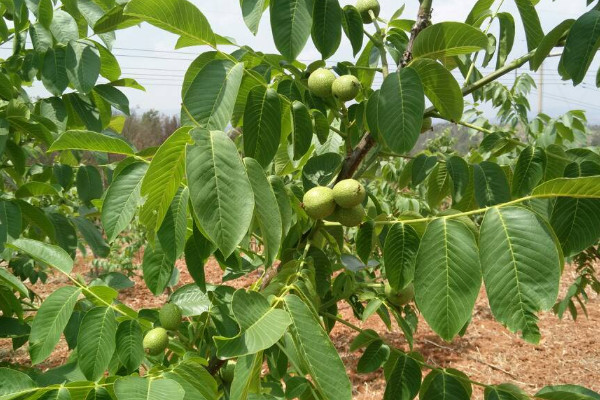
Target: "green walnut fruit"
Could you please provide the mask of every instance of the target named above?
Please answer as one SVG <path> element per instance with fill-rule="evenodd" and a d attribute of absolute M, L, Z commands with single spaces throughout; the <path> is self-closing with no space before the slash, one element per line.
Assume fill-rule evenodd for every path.
<path fill-rule="evenodd" d="M 314 219 L 323 219 L 329 217 L 334 212 L 336 203 L 334 202 L 333 190 L 327 187 L 317 186 L 306 192 L 303 197 L 303 207 L 308 216 Z"/>
<path fill-rule="evenodd" d="M 407 304 L 414 299 L 414 286 L 412 283 L 403 289 L 399 291 L 394 290 L 386 281 L 384 291 L 385 296 L 389 302 L 397 306 L 403 306 Z"/>
<path fill-rule="evenodd" d="M 231 360 L 227 362 L 227 363 L 221 370 L 221 379 L 225 382 L 230 384 L 233 380 L 234 376 L 234 372 L 236 364 L 236 360 Z"/>
<path fill-rule="evenodd" d="M 431 130 L 432 126 L 432 118 L 430 117 L 428 117 L 423 119 L 421 130 L 421 133 L 425 133 L 427 131 Z"/>
<path fill-rule="evenodd" d="M 344 208 L 340 207 L 336 209 L 335 217 L 340 224 L 347 227 L 353 227 L 357 226 L 361 224 L 365 216 L 365 211 L 362 205 L 359 204 L 351 208 Z"/>
<path fill-rule="evenodd" d="M 364 186 L 356 180 L 352 179 L 345 179 L 336 184 L 333 189 L 333 194 L 335 202 L 342 208 L 352 208 L 362 203 L 366 196 L 366 192 Z"/>
<path fill-rule="evenodd" d="M 333 72 L 327 69 L 319 68 L 312 73 L 309 77 L 308 82 L 308 86 L 310 91 L 317 96 L 324 98 L 332 96 L 332 86 L 336 78 Z"/>
<path fill-rule="evenodd" d="M 161 354 L 165 350 L 167 346 L 169 341 L 168 337 L 167 332 L 164 328 L 160 327 L 151 330 L 146 334 L 143 340 L 143 347 L 146 353 L 150 355 L 155 356 Z"/>
<path fill-rule="evenodd" d="M 378 17 L 380 12 L 380 3 L 376 0 L 357 0 L 356 7 L 362 17 L 363 23 L 368 24 L 374 22 L 370 15 L 369 11 L 372 11 L 376 18 Z"/>
<path fill-rule="evenodd" d="M 166 303 L 159 311 L 159 320 L 162 327 L 167 330 L 175 330 L 178 328 L 181 321 L 182 315 L 181 309 L 176 305 L 172 303 Z"/>
<path fill-rule="evenodd" d="M 339 100 L 344 102 L 352 100 L 357 96 L 360 90 L 361 86 L 360 82 L 356 76 L 350 75 L 344 75 L 339 77 L 333 82 L 332 87 L 332 94 Z"/>

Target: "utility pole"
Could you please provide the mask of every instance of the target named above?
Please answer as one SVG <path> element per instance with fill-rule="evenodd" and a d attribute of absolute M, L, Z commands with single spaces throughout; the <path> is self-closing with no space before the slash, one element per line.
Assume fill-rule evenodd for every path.
<path fill-rule="evenodd" d="M 538 112 L 540 115 L 543 111 L 543 86 L 544 68 L 543 61 L 539 68 L 538 87 Z"/>

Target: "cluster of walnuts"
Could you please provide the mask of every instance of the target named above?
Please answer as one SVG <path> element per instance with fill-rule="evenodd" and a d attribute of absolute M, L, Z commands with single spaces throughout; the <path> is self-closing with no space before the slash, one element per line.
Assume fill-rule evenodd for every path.
<path fill-rule="evenodd" d="M 324 186 L 318 186 L 311 189 L 306 192 L 303 197 L 303 207 L 308 216 L 314 219 L 320 220 L 324 219 L 334 222 L 338 222 L 344 226 L 351 227 L 360 225 L 363 220 L 365 215 L 365 211 L 362 204 L 366 197 L 366 191 L 362 184 L 356 180 L 352 179 L 348 179 L 338 182 L 332 189 Z"/>
<path fill-rule="evenodd" d="M 177 330 L 181 322 L 182 314 L 181 310 L 177 305 L 170 303 L 166 303 L 159 311 L 159 317 L 160 327 L 154 328 L 147 332 L 143 340 L 143 347 L 146 353 L 152 356 L 156 356 L 164 352 L 167 347 L 169 342 L 168 331 L 173 331 Z"/>

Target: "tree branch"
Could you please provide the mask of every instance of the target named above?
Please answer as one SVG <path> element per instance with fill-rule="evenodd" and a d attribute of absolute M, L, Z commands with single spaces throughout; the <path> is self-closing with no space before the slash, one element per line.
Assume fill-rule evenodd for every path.
<path fill-rule="evenodd" d="M 411 36 L 408 43 L 407 48 L 403 55 L 401 66 L 404 67 L 412 60 L 412 49 L 414 45 L 414 42 L 419 33 L 426 28 L 431 24 L 431 20 L 432 0 L 422 0 L 419 9 L 417 18 L 411 30 Z"/>
<path fill-rule="evenodd" d="M 363 137 L 355 149 L 346 158 L 341 171 L 337 178 L 337 182 L 352 177 L 365 157 L 370 151 L 376 143 L 372 135 L 367 132 Z M 409 63 L 412 58 L 412 49 L 417 35 L 430 24 L 432 3 L 433 0 L 422 0 L 418 13 L 417 19 L 411 31 L 411 36 L 401 63 L 401 67 L 405 67 Z M 382 56 L 383 63 L 382 70 L 387 72 L 387 62 L 385 52 Z"/>
<path fill-rule="evenodd" d="M 530 52 L 516 59 L 510 63 L 484 77 L 470 85 L 463 88 L 462 91 L 463 96 L 466 96 L 481 88 L 487 84 L 492 82 L 499 78 L 516 69 L 522 66 L 530 60 L 535 54 L 536 50 L 535 49 Z M 436 111 L 436 107 L 432 106 L 427 108 L 425 112 L 425 116 L 433 116 L 432 114 Z"/>

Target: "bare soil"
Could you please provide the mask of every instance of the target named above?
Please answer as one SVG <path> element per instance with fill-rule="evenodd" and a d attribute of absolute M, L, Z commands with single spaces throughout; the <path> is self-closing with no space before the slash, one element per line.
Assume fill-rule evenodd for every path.
<path fill-rule="evenodd" d="M 566 316 L 562 321 L 551 312 L 541 313 L 539 323 L 543 340 L 537 345 L 529 344 L 493 320 L 483 289 L 474 310 L 473 320 L 465 336 L 447 344 L 430 330 L 424 321 L 420 320 L 418 331 L 415 336 L 414 349 L 423 354 L 427 362 L 435 366 L 456 368 L 466 373 L 473 380 L 486 384 L 514 383 L 532 395 L 544 385 L 569 383 L 582 385 L 600 392 L 600 298 L 593 296 L 588 304 L 588 319 L 582 313 L 576 322 Z M 330 335 L 340 353 L 354 385 L 354 398 L 358 400 L 382 399 L 385 385 L 381 370 L 368 374 L 356 374 L 356 366 L 362 352 L 350 353 L 348 348 L 357 333 L 338 323 Z M 141 276 L 135 275 L 135 287 L 121 291 L 119 300 L 135 309 L 158 307 L 166 300 L 167 294 L 155 297 L 146 287 Z M 355 319 L 348 304 L 340 304 L 340 313 L 346 319 L 363 328 L 370 328 L 380 332 L 385 332 L 384 337 L 399 348 L 408 350 L 408 345 L 397 326 L 389 333 L 376 315 L 364 323 Z M 26 345 L 13 352 L 9 339 L 0 339 L 0 363 L 30 365 Z M 50 275 L 46 284 L 28 285 L 42 298 L 46 298 L 53 290 L 70 283 L 62 275 Z M 49 359 L 35 367 L 43 370 L 65 363 L 69 356 L 69 352 L 63 339 Z M 222 272 L 217 263 L 212 259 L 206 267 L 207 282 L 220 283 L 222 279 Z M 258 278 L 257 272 L 227 283 L 238 288 L 248 286 Z M 85 276 L 89 275 L 91 261 L 80 257 L 75 272 Z M 181 271 L 180 285 L 192 282 L 183 261 L 178 261 L 177 266 Z M 574 271 L 568 267 L 563 275 L 562 295 L 575 276 Z M 477 399 L 482 399 L 482 391 L 476 388 L 473 395 Z"/>

